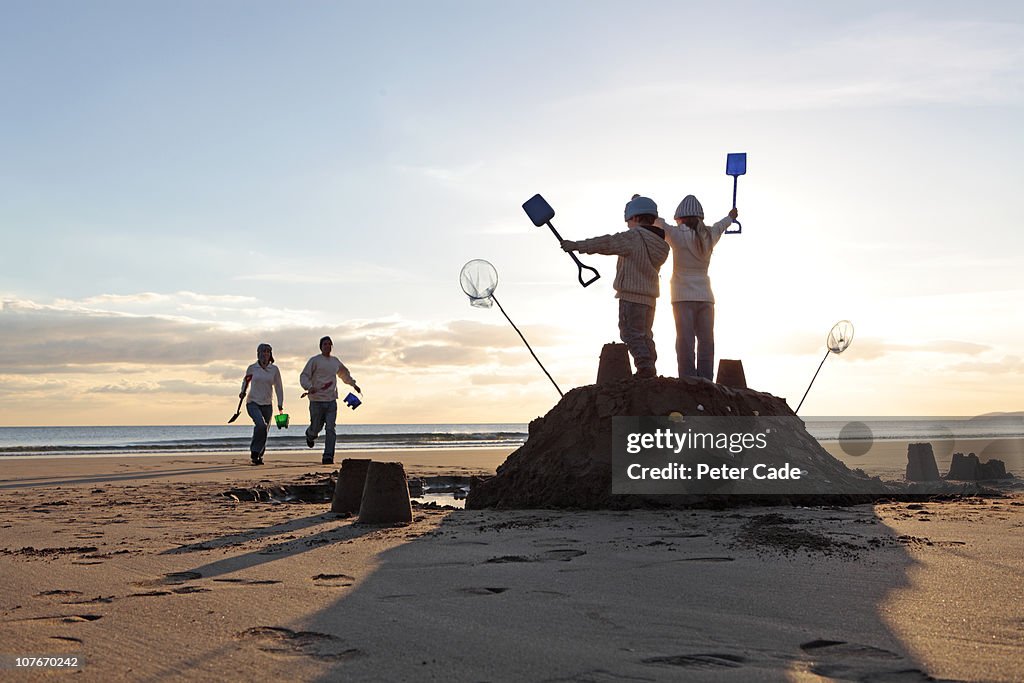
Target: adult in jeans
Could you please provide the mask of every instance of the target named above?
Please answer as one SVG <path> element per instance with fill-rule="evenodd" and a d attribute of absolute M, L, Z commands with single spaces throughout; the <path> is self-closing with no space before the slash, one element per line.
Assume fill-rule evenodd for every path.
<path fill-rule="evenodd" d="M 333 464 L 336 440 L 337 401 L 338 397 L 337 378 L 361 392 L 347 367 L 338 359 L 332 356 L 333 342 L 328 335 L 320 340 L 320 354 L 311 357 L 307 362 L 300 376 L 300 383 L 309 398 L 310 424 L 305 433 L 307 446 L 312 449 L 321 430 L 325 428 L 325 438 L 322 464 Z"/>
<path fill-rule="evenodd" d="M 279 369 L 274 363 L 271 344 L 261 343 L 257 349 L 257 362 L 250 365 L 246 370 L 239 398 L 245 397 L 247 386 L 249 390 L 246 405 L 247 412 L 254 424 L 253 433 L 250 446 L 252 465 L 262 465 L 267 439 L 268 425 L 272 416 L 272 391 L 276 391 L 279 412 L 283 412 L 283 385 Z"/>
<path fill-rule="evenodd" d="M 669 226 L 659 218 L 658 224 L 666 230 L 666 238 L 673 253 L 673 273 L 671 279 L 672 305 L 676 328 L 676 351 L 679 377 L 698 377 L 713 380 L 714 350 L 714 298 L 708 274 L 708 269 L 714 248 L 738 214 L 734 207 L 726 217 L 709 227 L 704 224 L 704 210 L 695 196 L 687 195 L 679 204 L 674 215 L 676 226 Z"/>

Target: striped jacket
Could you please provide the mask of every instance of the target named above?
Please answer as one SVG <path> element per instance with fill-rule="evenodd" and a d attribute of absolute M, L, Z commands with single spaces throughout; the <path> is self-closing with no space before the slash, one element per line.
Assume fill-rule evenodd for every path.
<path fill-rule="evenodd" d="M 616 298 L 626 301 L 648 305 L 654 307 L 659 293 L 659 270 L 668 258 L 670 248 L 662 236 L 663 232 L 655 228 L 657 232 L 641 227 L 634 227 L 622 232 L 578 241 L 568 241 L 568 247 L 581 253 L 592 254 L 617 255 L 618 259 L 613 287 L 616 291 Z"/>

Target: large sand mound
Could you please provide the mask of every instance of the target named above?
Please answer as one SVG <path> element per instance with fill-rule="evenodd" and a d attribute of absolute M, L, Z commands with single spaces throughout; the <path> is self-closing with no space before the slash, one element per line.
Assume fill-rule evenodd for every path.
<path fill-rule="evenodd" d="M 568 392 L 548 414 L 531 422 L 527 442 L 508 457 L 495 476 L 474 488 L 467 500 L 467 508 L 567 508 L 604 509 L 781 503 L 827 504 L 862 502 L 901 490 L 852 470 L 824 450 L 808 432 L 783 399 L 753 390 L 731 388 L 701 380 L 658 377 L 647 380 L 628 379 L 605 384 L 580 387 Z M 800 495 L 777 496 L 729 495 L 612 495 L 611 490 L 612 462 L 612 418 L 618 416 L 668 416 L 674 412 L 686 416 L 786 416 L 784 433 L 774 439 L 778 459 L 784 459 L 810 473 L 799 489 Z"/>

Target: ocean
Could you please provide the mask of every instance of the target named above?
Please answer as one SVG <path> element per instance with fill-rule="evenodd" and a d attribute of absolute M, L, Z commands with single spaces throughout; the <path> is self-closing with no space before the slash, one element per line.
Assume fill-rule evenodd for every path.
<path fill-rule="evenodd" d="M 218 425 L 30 427 L 0 427 L 0 456 L 132 454 L 194 452 L 248 452 L 252 431 L 252 422 L 242 422 L 244 415 L 236 424 Z M 337 451 L 366 450 L 494 447 L 516 447 L 526 441 L 527 425 L 512 423 L 439 424 L 337 425 Z M 292 424 L 285 430 L 270 426 L 267 450 L 305 450 L 304 424 Z M 322 432 L 317 445 L 322 448 L 323 436 Z"/>
<path fill-rule="evenodd" d="M 0 456 L 130 454 L 192 452 L 243 452 L 248 450 L 252 427 L 243 417 L 236 424 L 220 425 L 28 427 L 0 427 Z M 857 440 L 935 440 L 997 438 L 1024 438 L 1024 413 L 976 417 L 810 417 L 805 420 L 808 431 L 820 441 Z M 527 441 L 527 425 L 522 423 L 487 423 L 483 424 L 436 424 L 338 425 L 337 451 L 366 450 L 494 447 L 515 448 Z M 306 449 L 304 437 L 305 424 L 292 424 L 286 429 L 269 428 L 268 451 Z"/>

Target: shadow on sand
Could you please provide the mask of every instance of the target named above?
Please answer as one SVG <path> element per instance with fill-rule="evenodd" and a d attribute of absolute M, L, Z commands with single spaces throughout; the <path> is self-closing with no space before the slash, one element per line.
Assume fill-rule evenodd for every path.
<path fill-rule="evenodd" d="M 882 612 L 891 593 L 906 586 L 913 561 L 902 541 L 865 506 L 848 508 L 598 512 L 518 511 L 463 511 L 418 518 L 415 525 L 395 532 L 419 535 L 376 556 L 378 567 L 347 592 L 300 625 L 261 624 L 250 632 L 286 645 L 292 655 L 326 661 L 331 667 L 319 680 L 422 680 L 647 681 L 695 679 L 778 680 L 803 673 L 854 681 L 926 681 L 930 678 L 887 625 Z M 243 557 L 197 569 L 207 575 L 250 561 Z"/>

